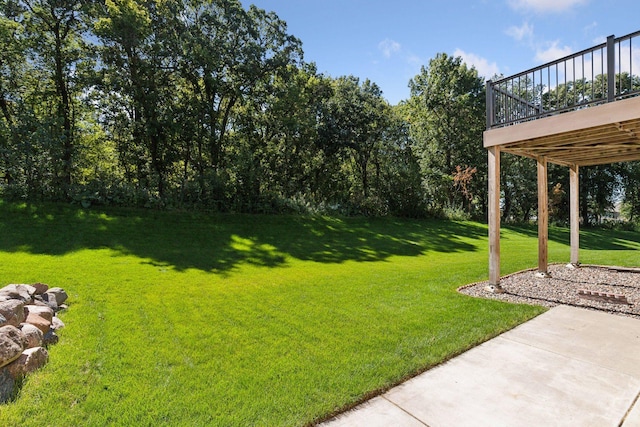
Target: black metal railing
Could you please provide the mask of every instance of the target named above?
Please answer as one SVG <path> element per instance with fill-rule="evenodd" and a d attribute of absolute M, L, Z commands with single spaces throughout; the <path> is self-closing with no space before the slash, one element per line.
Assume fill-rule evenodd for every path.
<path fill-rule="evenodd" d="M 488 82 L 486 87 L 487 129 L 502 127 L 569 111 L 576 110 L 625 98 L 640 95 L 640 31 L 618 38 L 610 35 L 604 43 L 510 77 Z"/>

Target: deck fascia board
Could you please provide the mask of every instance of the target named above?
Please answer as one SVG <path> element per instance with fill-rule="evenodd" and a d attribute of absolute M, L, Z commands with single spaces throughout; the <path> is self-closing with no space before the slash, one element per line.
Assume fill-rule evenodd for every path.
<path fill-rule="evenodd" d="M 590 129 L 613 125 L 617 126 L 621 123 L 640 119 L 640 97 L 634 97 L 597 106 L 539 119 L 506 127 L 486 130 L 483 135 L 484 148 L 500 146 L 526 141 L 547 138 L 559 135 L 568 135 L 575 132 L 584 132 Z"/>

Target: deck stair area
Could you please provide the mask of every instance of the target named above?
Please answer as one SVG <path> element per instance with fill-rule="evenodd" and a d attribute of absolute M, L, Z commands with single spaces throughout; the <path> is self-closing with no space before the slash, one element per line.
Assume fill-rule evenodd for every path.
<path fill-rule="evenodd" d="M 571 264 L 579 265 L 579 167 L 640 160 L 640 31 L 621 37 L 610 36 L 604 43 L 516 75 L 487 83 L 487 128 L 483 136 L 483 142 L 489 153 L 489 282 L 500 292 L 500 153 L 504 152 L 536 159 L 538 172 L 538 269 L 542 277 L 547 271 L 548 212 L 547 163 L 568 166 L 570 181 Z"/>

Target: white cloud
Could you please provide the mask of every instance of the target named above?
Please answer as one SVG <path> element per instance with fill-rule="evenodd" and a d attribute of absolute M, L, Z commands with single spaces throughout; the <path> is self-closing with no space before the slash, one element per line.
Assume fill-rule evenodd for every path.
<path fill-rule="evenodd" d="M 508 0 L 508 4 L 514 9 L 528 11 L 530 10 L 541 13 L 550 12 L 563 12 L 579 5 L 586 4 L 589 0 Z"/>
<path fill-rule="evenodd" d="M 567 46 L 560 46 L 558 41 L 554 41 L 544 50 L 538 49 L 536 53 L 535 59 L 537 62 L 544 63 L 551 62 L 571 54 L 573 53 L 571 48 Z"/>
<path fill-rule="evenodd" d="M 534 31 L 534 27 L 527 22 L 525 22 L 522 26 L 518 27 L 519 26 L 512 26 L 507 29 L 506 32 L 507 35 L 518 41 L 522 41 L 523 39 L 530 40 L 533 38 Z"/>
<path fill-rule="evenodd" d="M 454 53 L 454 57 L 461 57 L 464 63 L 466 63 L 468 67 L 473 67 L 477 70 L 479 75 L 487 79 L 488 79 L 500 73 L 498 65 L 495 62 L 491 63 L 486 59 L 472 53 L 467 53 L 460 49 L 456 49 Z"/>
<path fill-rule="evenodd" d="M 399 52 L 401 49 L 401 44 L 393 40 L 387 38 L 378 44 L 378 48 L 383 54 L 385 58 L 389 58 L 395 53 Z"/>

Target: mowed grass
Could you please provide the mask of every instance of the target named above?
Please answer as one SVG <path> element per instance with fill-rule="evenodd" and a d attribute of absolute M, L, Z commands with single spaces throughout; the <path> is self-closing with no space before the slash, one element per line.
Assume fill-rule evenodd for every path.
<path fill-rule="evenodd" d="M 50 348 L 50 363 L 27 379 L 16 400 L 0 407 L 0 426 L 297 426 L 311 424 L 460 353 L 544 311 L 537 307 L 506 304 L 458 295 L 456 287 L 487 278 L 487 227 L 479 223 L 388 219 L 214 215 L 133 210 L 86 210 L 54 205 L 21 205 L 0 203 L 0 284 L 44 282 L 68 290 L 70 309 L 59 315 L 68 326 L 60 332 L 60 342 Z M 583 262 L 637 265 L 640 237 L 637 233 L 583 232 Z M 537 265 L 535 227 L 503 229 L 502 264 L 504 274 Z M 550 261 L 568 261 L 568 232 L 564 228 L 550 230 Z"/>

